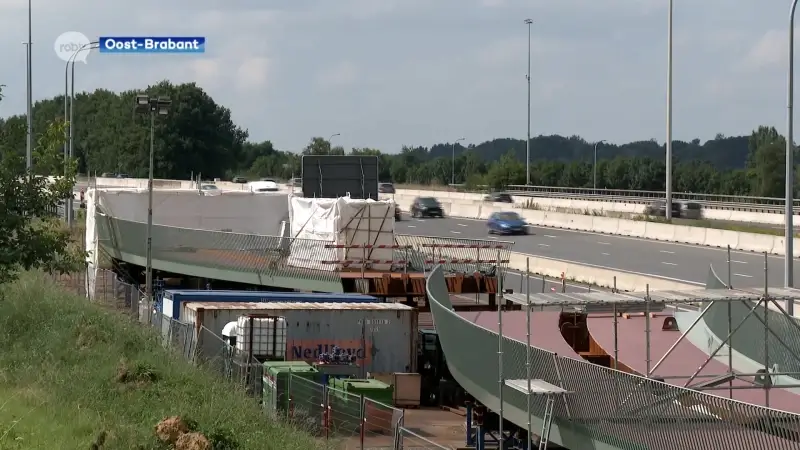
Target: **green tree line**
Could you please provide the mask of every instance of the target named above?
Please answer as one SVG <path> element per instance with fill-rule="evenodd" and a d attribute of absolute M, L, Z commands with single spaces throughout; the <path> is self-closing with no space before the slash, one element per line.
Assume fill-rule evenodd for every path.
<path fill-rule="evenodd" d="M 116 93 L 105 90 L 77 94 L 74 106 L 74 152 L 80 173 L 124 173 L 138 177 L 147 176 L 149 144 L 149 117 L 133 112 L 134 95 L 169 96 L 173 101 L 169 115 L 157 117 L 155 123 L 155 175 L 159 178 L 185 178 L 200 173 L 206 178 L 271 177 L 286 179 L 300 175 L 300 156 L 310 154 L 378 155 L 381 179 L 399 184 L 448 184 L 451 180 L 473 186 L 485 185 L 497 188 L 526 183 L 525 140 L 505 138 L 467 146 L 442 142 L 431 147 L 407 146 L 397 149 L 352 148 L 333 147 L 325 138 L 313 137 L 304 149 L 276 149 L 270 141 L 249 142 L 249 132 L 232 122 L 230 110 L 218 104 L 195 83 L 177 85 L 164 81 L 144 89 Z M 782 197 L 784 180 L 785 140 L 773 127 L 762 126 L 747 135 L 731 137 L 720 135 L 705 142 L 698 140 L 673 142 L 673 185 L 675 191 Z M 665 177 L 664 146 L 654 140 L 633 142 L 621 145 L 590 142 L 578 136 L 565 137 L 554 135 L 531 138 L 531 185 L 592 187 L 595 179 L 593 161 L 595 149 L 598 157 L 596 182 L 599 189 L 663 190 Z M 34 133 L 38 136 L 45 134 L 52 123 L 64 123 L 64 96 L 37 102 L 34 107 Z M 25 151 L 25 115 L 0 120 L 0 127 L 10 147 Z"/>

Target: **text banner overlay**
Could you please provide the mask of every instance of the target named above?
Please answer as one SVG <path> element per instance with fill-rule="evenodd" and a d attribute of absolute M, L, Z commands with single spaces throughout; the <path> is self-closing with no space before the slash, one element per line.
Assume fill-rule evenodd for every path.
<path fill-rule="evenodd" d="M 206 37 L 156 37 L 146 36 L 142 37 L 116 36 L 100 37 L 98 41 L 100 53 L 205 53 L 205 49 Z"/>

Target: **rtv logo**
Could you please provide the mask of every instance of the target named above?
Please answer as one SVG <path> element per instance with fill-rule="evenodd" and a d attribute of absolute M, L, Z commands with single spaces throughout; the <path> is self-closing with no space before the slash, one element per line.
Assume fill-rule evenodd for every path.
<path fill-rule="evenodd" d="M 83 33 L 71 31 L 60 34 L 54 44 L 54 49 L 58 57 L 64 61 L 69 61 L 71 60 L 85 62 L 91 50 L 91 42 Z"/>

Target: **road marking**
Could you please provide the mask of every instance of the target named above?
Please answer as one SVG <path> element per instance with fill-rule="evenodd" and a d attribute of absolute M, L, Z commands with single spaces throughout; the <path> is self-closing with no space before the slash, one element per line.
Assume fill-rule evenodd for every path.
<path fill-rule="evenodd" d="M 543 247 L 549 247 L 549 245 L 547 244 L 538 244 L 538 246 Z"/>
<path fill-rule="evenodd" d="M 460 223 L 456 225 L 463 227 L 467 227 L 469 225 L 465 224 L 462 224 Z"/>
<path fill-rule="evenodd" d="M 598 244 L 603 245 L 611 245 L 611 243 L 605 242 L 598 242 Z"/>
<path fill-rule="evenodd" d="M 461 232 L 457 231 L 450 231 L 451 233 L 456 234 L 461 234 Z"/>
<path fill-rule="evenodd" d="M 499 238 L 492 236 L 488 236 L 487 238 L 491 240 L 496 240 Z"/>
<path fill-rule="evenodd" d="M 674 252 L 673 251 L 661 250 L 660 253 L 670 254 L 674 254 Z"/>
<path fill-rule="evenodd" d="M 616 239 L 643 241 L 653 244 L 654 243 L 679 247 L 686 247 L 703 250 L 718 251 L 726 251 L 728 249 L 694 244 L 688 244 L 676 242 L 660 242 L 639 237 L 618 235 L 612 235 Z M 609 234 L 584 230 L 559 229 L 560 232 L 566 232 L 578 234 L 604 236 Z M 545 229 L 543 230 L 552 229 L 555 227 L 547 227 L 542 225 L 530 224 L 528 228 Z M 741 250 L 737 250 L 731 249 L 731 253 L 751 255 L 755 252 Z M 705 286 L 705 283 L 693 282 L 686 280 L 675 279 L 673 281 L 694 283 L 700 286 Z M 783 260 L 785 256 L 773 255 L 769 254 L 768 258 Z M 484 219 L 459 218 L 461 220 L 480 221 L 485 223 Z M 652 274 L 641 274 L 644 275 L 654 275 Z M 666 254 L 671 252 L 664 251 Z M 608 268 L 614 270 L 620 269 Z M 627 271 L 631 273 L 636 273 L 634 272 Z"/>
<path fill-rule="evenodd" d="M 546 234 L 542 236 L 545 236 L 543 237 L 551 238 L 555 238 L 558 236 L 548 235 Z"/>
<path fill-rule="evenodd" d="M 602 253 L 602 255 L 606 256 L 610 256 L 610 254 L 608 253 Z"/>
<path fill-rule="evenodd" d="M 670 266 L 674 266 L 678 265 L 676 263 L 666 262 L 661 262 L 661 264 L 670 265 Z"/>
<path fill-rule="evenodd" d="M 731 263 L 744 264 L 748 264 L 747 262 L 743 261 L 741 261 L 731 260 Z"/>
<path fill-rule="evenodd" d="M 753 276 L 751 275 L 737 273 L 733 274 L 736 276 L 748 278 L 753 278 Z"/>
<path fill-rule="evenodd" d="M 416 226 L 414 225 L 407 225 L 408 228 L 416 228 Z"/>

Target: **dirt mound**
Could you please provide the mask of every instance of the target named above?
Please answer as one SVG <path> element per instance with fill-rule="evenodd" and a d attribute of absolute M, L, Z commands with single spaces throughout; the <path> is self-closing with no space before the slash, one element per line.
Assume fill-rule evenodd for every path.
<path fill-rule="evenodd" d="M 182 434 L 177 440 L 175 444 L 175 450 L 211 450 L 212 448 L 210 441 L 201 433 L 195 432 Z"/>
<path fill-rule="evenodd" d="M 190 431 L 188 425 L 178 416 L 172 416 L 164 419 L 157 424 L 155 428 L 155 433 L 158 439 L 163 443 L 174 444 L 178 441 L 180 437 Z"/>

